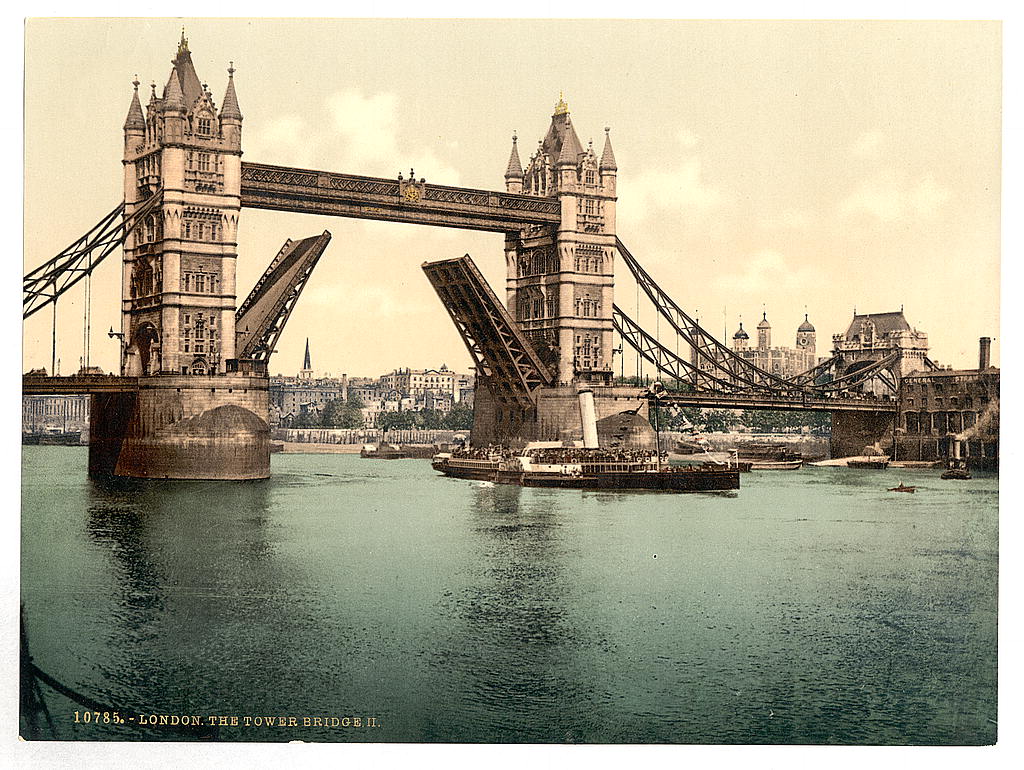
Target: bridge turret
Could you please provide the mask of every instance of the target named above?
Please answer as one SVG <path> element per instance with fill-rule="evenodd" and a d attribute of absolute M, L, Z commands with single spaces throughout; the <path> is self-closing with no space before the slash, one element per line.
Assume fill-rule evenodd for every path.
<path fill-rule="evenodd" d="M 610 127 L 605 126 L 605 142 L 599 166 L 602 186 L 607 194 L 614 196 L 616 193 L 617 164 L 615 159 L 610 138 Z"/>
<path fill-rule="evenodd" d="M 172 68 L 171 75 L 164 90 L 163 105 L 164 130 L 163 137 L 165 142 L 171 142 L 180 141 L 184 133 L 185 112 L 186 112 L 184 97 L 179 80 L 177 65 Z"/>
<path fill-rule="evenodd" d="M 241 146 L 241 126 L 243 118 L 238 103 L 233 77 L 235 70 L 233 62 L 229 62 L 228 75 L 228 81 L 220 113 L 221 131 L 223 138 L 228 145 L 236 148 Z"/>
<path fill-rule="evenodd" d="M 514 132 L 512 139 L 512 147 L 505 175 L 506 188 L 507 192 L 519 194 L 523 192 L 523 184 L 524 172 L 520 161 L 517 144 L 517 136 Z"/>
<path fill-rule="evenodd" d="M 125 149 L 126 153 L 133 149 L 144 140 L 146 124 L 138 94 L 139 81 L 137 75 L 133 81 L 134 89 L 128 113 L 123 127 L 125 138 Z"/>

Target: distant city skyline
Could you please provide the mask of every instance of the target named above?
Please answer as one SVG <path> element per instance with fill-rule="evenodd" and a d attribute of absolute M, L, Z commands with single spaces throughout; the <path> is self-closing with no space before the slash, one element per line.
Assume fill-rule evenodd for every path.
<path fill-rule="evenodd" d="M 994 337 L 993 362 L 999 363 L 1000 29 L 998 23 L 942 22 L 317 21 L 204 19 L 185 23 L 197 70 L 219 101 L 232 60 L 243 122 L 244 159 L 392 178 L 412 167 L 429 181 L 500 190 L 514 130 L 525 158 L 542 135 L 561 91 L 582 140 L 599 143 L 609 125 L 619 167 L 618 232 L 656 280 L 728 346 L 741 318 L 753 324 L 767 311 L 776 345 L 790 345 L 806 311 L 817 329 L 820 355 L 857 312 L 905 311 L 909 323 L 929 335 L 932 359 L 958 367 L 972 366 L 980 336 Z M 424 261 L 470 253 L 500 297 L 506 277 L 501 235 L 245 209 L 239 231 L 238 295 L 241 301 L 284 241 L 330 229 L 335 237 L 305 290 L 270 361 L 271 372 L 290 372 L 310 336 L 317 370 L 339 374 L 383 372 L 402 365 L 469 371 L 471 362 L 448 316 L 418 267 Z M 180 20 L 31 20 L 26 25 L 25 268 L 34 267 L 82 234 L 121 199 L 121 133 L 134 79 L 163 86 L 180 32 Z M 119 344 L 106 330 L 119 327 L 120 275 L 115 252 L 93 280 L 91 364 L 116 370 Z M 82 294 L 74 290 L 58 308 L 58 352 L 65 375 L 77 369 L 82 350 Z M 50 367 L 50 311 L 26 322 L 23 368 Z M 635 311 L 636 287 L 621 264 L 616 269 L 617 301 L 628 312 Z M 659 327 L 652 308 L 641 305 L 638 320 L 653 333 Z M 625 352 L 627 375 L 637 356 Z"/>

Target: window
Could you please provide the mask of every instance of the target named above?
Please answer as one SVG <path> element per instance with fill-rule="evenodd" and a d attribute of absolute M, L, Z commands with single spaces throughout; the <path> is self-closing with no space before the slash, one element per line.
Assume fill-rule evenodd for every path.
<path fill-rule="evenodd" d="M 212 133 L 211 126 L 211 119 L 208 117 L 202 117 L 198 119 L 198 133 L 204 136 L 208 136 Z"/>
<path fill-rule="evenodd" d="M 200 172 L 206 172 L 210 170 L 210 155 L 206 153 L 199 153 L 198 158 L 198 166 Z"/>

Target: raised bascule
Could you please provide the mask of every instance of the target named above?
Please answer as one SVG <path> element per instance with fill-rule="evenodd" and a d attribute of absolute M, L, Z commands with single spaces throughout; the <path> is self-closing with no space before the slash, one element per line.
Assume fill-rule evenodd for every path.
<path fill-rule="evenodd" d="M 467 255 L 422 265 L 473 359 L 478 377 L 472 442 L 477 445 L 581 437 L 578 389 L 592 390 L 602 440 L 621 441 L 625 432 L 652 432 L 645 418 L 648 401 L 710 407 L 829 410 L 833 415 L 833 452 L 850 454 L 892 433 L 907 348 L 879 341 L 868 350 L 837 347 L 832 358 L 797 377 L 784 378 L 759 367 L 716 340 L 659 287 L 617 236 L 617 168 L 608 127 L 601 152 L 580 142 L 564 98 L 559 98 L 546 133 L 523 168 L 515 135 L 501 192 L 436 185 L 413 174 L 390 179 L 242 162 L 242 117 L 231 65 L 220 106 L 197 75 L 184 34 L 160 96 L 154 86 L 143 111 L 136 80 L 124 129 L 124 200 L 82 238 L 24 277 L 24 317 L 52 304 L 122 246 L 121 376 L 24 377 L 24 393 L 91 392 L 89 471 L 94 475 L 194 479 L 256 479 L 270 475 L 267 362 L 305 283 L 330 242 L 330 232 L 285 243 L 241 305 L 236 284 L 237 231 L 243 207 L 502 232 L 507 276 L 503 303 Z M 614 303 L 615 257 L 620 258 L 688 354 L 650 335 Z M 616 334 L 678 388 L 667 395 L 614 383 L 612 361 Z"/>

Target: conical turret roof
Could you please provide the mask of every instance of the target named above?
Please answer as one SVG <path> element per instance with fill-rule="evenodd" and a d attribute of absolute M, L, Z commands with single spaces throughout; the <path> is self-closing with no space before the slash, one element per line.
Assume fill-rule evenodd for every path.
<path fill-rule="evenodd" d="M 505 176 L 506 179 L 520 178 L 521 179 L 524 175 L 523 169 L 520 160 L 517 147 L 517 137 L 514 133 L 511 152 Z"/>
<path fill-rule="evenodd" d="M 199 98 L 203 97 L 205 93 L 192 62 L 187 39 L 184 35 L 183 29 L 176 56 L 173 62 L 183 97 L 183 101 L 186 109 L 191 110 Z"/>
<path fill-rule="evenodd" d="M 228 118 L 242 119 L 233 80 L 233 74 L 235 70 L 231 61 L 228 71 L 229 77 L 221 111 L 221 117 Z"/>
<path fill-rule="evenodd" d="M 134 90 L 126 120 L 123 127 L 125 130 L 132 129 L 145 129 L 145 122 L 138 94 L 138 90 L 139 82 L 136 78 L 133 82 Z"/>
<path fill-rule="evenodd" d="M 552 117 L 550 126 L 541 144 L 540 150 L 549 157 L 561 162 L 570 160 L 574 165 L 584 150 L 570 120 L 567 104 L 560 98 L 559 102 Z"/>
<path fill-rule="evenodd" d="M 733 339 L 749 339 L 749 335 L 743 328 L 742 322 L 740 322 L 738 329 L 733 336 Z"/>
<path fill-rule="evenodd" d="M 163 99 L 165 109 L 176 109 L 184 112 L 185 106 L 184 98 L 177 72 L 177 68 L 175 66 L 172 71 L 167 84 L 164 89 Z"/>
<path fill-rule="evenodd" d="M 600 170 L 617 170 L 617 167 L 610 139 L 610 127 L 605 128 L 606 137 L 603 151 L 599 166 Z"/>
<path fill-rule="evenodd" d="M 763 315 L 762 321 L 758 325 L 757 329 L 766 329 L 771 328 L 770 324 L 767 320 L 766 315 L 766 310 Z"/>
<path fill-rule="evenodd" d="M 815 332 L 815 327 L 809 322 L 808 318 L 808 314 L 805 313 L 805 319 L 798 328 L 798 332 Z"/>

